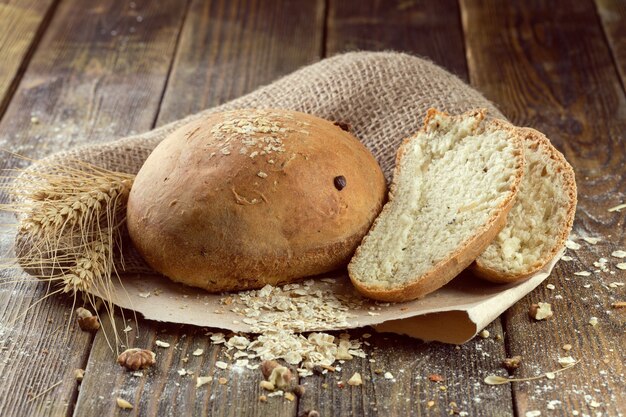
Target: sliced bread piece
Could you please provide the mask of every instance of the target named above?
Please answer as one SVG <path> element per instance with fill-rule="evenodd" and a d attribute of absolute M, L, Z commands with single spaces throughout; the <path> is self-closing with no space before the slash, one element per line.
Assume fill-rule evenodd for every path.
<path fill-rule="evenodd" d="M 508 127 L 520 134 L 523 138 L 525 149 L 525 173 L 514 205 L 507 217 L 507 224 L 494 240 L 472 266 L 474 273 L 482 278 L 493 282 L 506 283 L 522 280 L 536 273 L 555 257 L 563 247 L 572 227 L 577 203 L 577 193 L 574 172 L 562 154 L 552 146 L 549 140 L 541 133 L 533 129 Z"/>
<path fill-rule="evenodd" d="M 399 150 L 388 202 L 357 250 L 348 267 L 350 277 L 357 290 L 366 296 L 377 300 L 398 302 L 419 298 L 446 284 L 480 255 L 505 225 L 507 215 L 513 204 L 524 170 L 523 143 L 517 134 L 495 122 L 485 121 L 484 110 L 476 110 L 454 117 L 431 109 L 426 117 L 424 128 L 414 136 L 404 141 Z"/>

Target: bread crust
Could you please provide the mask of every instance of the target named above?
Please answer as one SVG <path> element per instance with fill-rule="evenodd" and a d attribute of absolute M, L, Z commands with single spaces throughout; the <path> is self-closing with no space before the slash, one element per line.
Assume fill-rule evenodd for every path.
<path fill-rule="evenodd" d="M 386 184 L 382 171 L 373 156 L 354 136 L 328 121 L 306 114 L 292 111 L 245 109 L 212 115 L 182 127 L 163 141 L 150 156 L 138 174 L 130 194 L 127 212 L 127 223 L 132 241 L 151 267 L 175 281 L 215 292 L 260 288 L 267 284 L 275 285 L 344 267 L 384 204 Z M 255 135 L 239 133 L 238 119 L 256 123 L 255 115 L 274 123 L 280 140 L 263 142 L 272 132 Z M 229 123 L 235 120 L 234 134 Z M 251 144 L 252 135 L 260 141 Z M 267 129 L 264 120 L 260 130 Z"/>
<path fill-rule="evenodd" d="M 348 267 L 350 278 L 356 289 L 365 296 L 376 300 L 392 302 L 401 302 L 421 298 L 446 284 L 472 263 L 487 247 L 504 227 L 506 223 L 506 216 L 513 206 L 524 172 L 525 161 L 522 139 L 518 133 L 512 133 L 511 140 L 516 149 L 517 166 L 516 173 L 510 187 L 510 196 L 499 204 L 493 215 L 475 234 L 460 245 L 457 250 L 435 265 L 424 275 L 415 277 L 412 281 L 400 287 L 389 289 L 382 289 L 368 286 L 359 281 L 350 263 Z M 400 162 L 404 155 L 406 145 L 412 138 L 407 138 L 403 142 L 397 154 L 393 180 L 390 189 L 389 200 L 374 223 L 373 228 L 390 208 L 389 204 L 393 201 L 396 184 L 394 180 L 400 176 Z M 499 120 L 484 121 L 486 114 L 486 109 L 477 109 L 461 114 L 458 118 L 476 117 L 479 123 L 485 123 L 485 129 L 500 129 L 500 123 L 507 123 Z M 422 131 L 427 131 L 430 120 L 440 114 L 448 115 L 431 108 L 427 114 Z M 355 256 L 359 254 L 362 246 L 357 249 Z M 364 240 L 368 239 L 367 235 Z"/>
<path fill-rule="evenodd" d="M 573 225 L 577 203 L 577 189 L 574 171 L 570 164 L 566 161 L 564 155 L 555 148 L 544 134 L 532 128 L 521 128 L 510 125 L 506 128 L 516 131 L 522 136 L 524 141 L 531 141 L 533 145 L 538 147 L 557 167 L 556 171 L 561 177 L 564 187 L 563 191 L 568 197 L 567 213 L 564 221 L 560 226 L 555 244 L 543 253 L 540 259 L 530 265 L 521 273 L 515 274 L 489 267 L 478 257 L 471 267 L 474 274 L 485 280 L 496 283 L 511 283 L 525 280 L 538 272 L 555 257 L 564 246 Z"/>

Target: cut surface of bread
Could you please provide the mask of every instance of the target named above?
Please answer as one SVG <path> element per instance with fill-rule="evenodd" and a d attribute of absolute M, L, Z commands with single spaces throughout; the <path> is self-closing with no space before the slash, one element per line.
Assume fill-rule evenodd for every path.
<path fill-rule="evenodd" d="M 513 204 L 524 170 L 523 141 L 511 130 L 502 128 L 499 122 L 484 121 L 484 110 L 475 110 L 456 117 L 431 109 L 426 117 L 424 128 L 414 136 L 405 140 L 399 150 L 388 202 L 358 249 L 348 267 L 350 277 L 357 290 L 371 298 L 386 301 L 405 301 L 422 297 L 447 283 L 479 256 L 504 226 L 507 214 Z"/>
<path fill-rule="evenodd" d="M 507 217 L 507 224 L 485 251 L 476 261 L 472 268 L 475 274 L 489 281 L 505 283 L 518 281 L 527 278 L 541 269 L 561 250 L 572 228 L 576 208 L 577 194 L 574 172 L 561 153 L 552 146 L 550 142 L 542 133 L 530 128 L 511 128 L 521 134 L 524 142 L 526 163 L 524 176 L 514 205 Z"/>

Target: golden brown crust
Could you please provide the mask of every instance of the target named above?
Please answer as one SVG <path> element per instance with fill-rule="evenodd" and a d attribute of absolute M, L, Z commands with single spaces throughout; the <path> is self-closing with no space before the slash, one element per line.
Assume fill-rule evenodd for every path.
<path fill-rule="evenodd" d="M 349 264 L 348 268 L 350 277 L 353 284 L 359 292 L 370 298 L 382 301 L 401 302 L 420 298 L 434 291 L 449 282 L 474 261 L 489 245 L 506 224 L 506 216 L 513 206 L 523 176 L 525 163 L 522 139 L 519 134 L 512 134 L 511 139 L 517 149 L 516 155 L 518 162 L 517 173 L 511 185 L 511 195 L 498 206 L 494 215 L 469 239 L 462 243 L 457 250 L 448 257 L 437 264 L 427 273 L 400 287 L 386 290 L 365 285 L 356 278 Z M 404 140 L 397 154 L 396 167 L 390 193 L 389 204 L 392 200 L 395 187 L 395 180 L 398 176 L 401 164 L 399 163 L 404 154 L 406 145 L 410 138 Z M 458 117 L 477 117 L 477 123 L 483 122 L 487 110 L 479 109 L 466 112 Z M 430 108 L 424 121 L 425 125 L 422 131 L 427 131 L 430 120 L 438 114 L 446 114 Z M 500 123 L 507 123 L 499 120 L 490 120 L 485 122 L 485 129 L 500 129 Z M 387 204 L 376 220 L 374 226 L 389 208 Z M 360 246 L 356 253 L 360 253 Z"/>
<path fill-rule="evenodd" d="M 560 226 L 559 233 L 554 245 L 544 252 L 543 256 L 537 261 L 524 270 L 522 273 L 514 274 L 488 267 L 485 263 L 480 261 L 480 256 L 472 266 L 472 271 L 481 278 L 496 283 L 510 283 L 524 280 L 535 274 L 539 271 L 555 257 L 563 247 L 568 237 L 573 225 L 577 202 L 577 190 L 574 171 L 561 152 L 556 149 L 545 135 L 535 129 L 510 126 L 509 128 L 516 131 L 523 137 L 524 141 L 530 141 L 542 151 L 558 167 L 557 172 L 561 177 L 564 187 L 563 191 L 567 194 L 568 198 L 567 214 L 564 221 Z"/>
<path fill-rule="evenodd" d="M 345 265 L 381 209 L 385 199 L 386 185 L 382 171 L 371 154 L 354 136 L 329 122 L 307 114 L 283 110 L 240 110 L 212 115 L 183 127 L 164 140 L 148 159 L 137 176 L 129 197 L 127 222 L 132 240 L 149 265 L 173 280 L 215 292 L 254 288 L 288 282 L 307 276 L 323 273 Z M 260 143 L 245 139 L 251 135 L 235 131 L 223 133 L 230 120 L 249 119 L 258 113 L 262 119 L 260 130 L 265 129 L 267 119 L 278 120 L 274 127 L 287 130 L 274 132 L 280 140 Z M 261 132 L 256 138 L 270 137 L 272 132 Z M 334 181 L 339 176 L 345 177 L 345 188 L 340 180 Z"/>

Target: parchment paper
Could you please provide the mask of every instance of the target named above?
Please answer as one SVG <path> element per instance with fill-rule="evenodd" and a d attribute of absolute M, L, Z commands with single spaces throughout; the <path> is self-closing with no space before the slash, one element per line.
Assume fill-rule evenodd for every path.
<path fill-rule="evenodd" d="M 501 285 L 484 282 L 466 270 L 447 285 L 419 300 L 403 303 L 377 303 L 364 299 L 363 306 L 350 312 L 357 316 L 348 320 L 349 327 L 332 327 L 309 329 L 313 331 L 325 331 L 372 326 L 378 331 L 403 334 L 424 340 L 460 344 L 469 340 L 507 309 L 546 279 L 561 256 L 562 252 L 543 268 L 544 269 L 527 280 L 516 284 Z M 123 287 L 118 281 L 109 300 L 118 306 L 138 312 L 148 319 L 157 321 L 196 325 L 250 333 L 250 326 L 241 321 L 244 317 L 229 310 L 221 301 L 226 295 L 210 294 L 202 290 L 174 283 L 164 277 L 155 275 L 126 275 L 122 277 Z M 357 295 L 348 278 L 346 271 L 323 277 L 332 279 L 321 280 L 319 276 L 312 288 L 331 289 L 336 293 Z"/>

